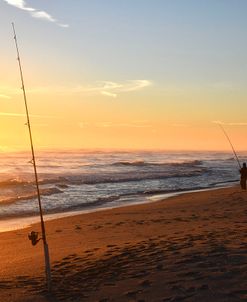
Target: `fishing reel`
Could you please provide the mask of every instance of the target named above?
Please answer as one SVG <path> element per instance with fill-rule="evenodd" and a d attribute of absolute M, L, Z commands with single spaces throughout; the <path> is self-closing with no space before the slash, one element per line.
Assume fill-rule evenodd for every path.
<path fill-rule="evenodd" d="M 28 238 L 31 242 L 34 247 L 42 238 L 37 238 L 39 237 L 39 233 L 34 231 L 30 231 L 32 232 L 28 234 Z"/>

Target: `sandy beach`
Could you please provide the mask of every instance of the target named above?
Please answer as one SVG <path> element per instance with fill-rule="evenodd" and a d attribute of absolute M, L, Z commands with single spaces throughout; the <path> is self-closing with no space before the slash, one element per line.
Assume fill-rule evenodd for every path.
<path fill-rule="evenodd" d="M 0 270 L 0 301 L 140 301 L 246 301 L 247 297 L 247 193 L 242 191 L 237 187 L 184 194 L 161 201 L 147 204 L 137 205 L 108 210 L 59 219 L 47 222 L 47 233 L 52 269 L 53 291 L 51 295 L 47 294 L 44 283 L 43 247 L 41 241 L 37 246 L 33 247 L 27 237 L 29 230 L 39 231 L 39 224 L 29 228 L 0 234 L 1 249 L 0 254 L 1 263 Z"/>
<path fill-rule="evenodd" d="M 67 1 L 0 0 L 1 39 L 0 58 L 0 302 L 247 302 L 247 116 L 247 76 L 246 72 L 247 52 L 246 27 L 247 1 L 213 0 L 102 1 Z"/>

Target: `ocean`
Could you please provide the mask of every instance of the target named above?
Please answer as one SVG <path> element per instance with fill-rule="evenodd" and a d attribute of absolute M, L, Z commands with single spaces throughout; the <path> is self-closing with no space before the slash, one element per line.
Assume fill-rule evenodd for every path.
<path fill-rule="evenodd" d="M 36 152 L 36 159 L 40 186 L 42 205 L 45 215 L 56 214 L 62 216 L 79 211 L 90 211 L 121 206 L 136 203 L 150 202 L 181 192 L 228 186 L 238 182 L 239 178 L 239 167 L 231 152 L 189 152 L 121 151 L 76 151 L 57 152 Z M 20 218 L 24 221 L 31 217 L 37 217 L 39 212 L 32 164 L 30 160 L 31 156 L 29 152 L 0 154 L 0 222 L 13 221 Z M 240 153 L 239 158 L 242 163 L 247 157 L 247 153 Z"/>

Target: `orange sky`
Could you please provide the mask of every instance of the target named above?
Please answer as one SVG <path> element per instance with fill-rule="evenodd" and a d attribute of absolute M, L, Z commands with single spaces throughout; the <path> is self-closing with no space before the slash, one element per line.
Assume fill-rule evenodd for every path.
<path fill-rule="evenodd" d="M 72 95 L 62 95 L 50 93 L 43 94 L 37 93 L 28 93 L 28 99 L 35 145 L 38 148 L 58 149 L 69 148 L 96 148 L 137 149 L 202 150 L 229 150 L 229 145 L 222 131 L 213 121 L 217 121 L 217 113 L 221 109 L 213 106 L 215 111 L 211 112 L 209 107 L 205 106 L 203 114 L 198 114 L 196 104 L 189 106 L 181 104 L 181 95 L 176 105 L 176 97 L 172 98 L 171 106 L 168 101 L 159 101 L 152 107 L 147 100 L 151 96 L 146 96 L 145 92 L 132 92 L 116 99 L 99 96 L 81 96 L 79 100 Z M 17 95 L 10 99 L 0 100 L 3 105 L 0 117 L 0 127 L 5 130 L 0 132 L 1 149 L 12 150 L 21 150 L 29 148 L 28 133 L 25 123 L 24 106 L 22 95 Z M 246 150 L 245 135 L 245 126 L 234 124 L 225 124 L 224 126 L 237 150 Z"/>
<path fill-rule="evenodd" d="M 133 149 L 206 150 L 231 150 L 226 138 L 214 121 L 221 121 L 237 150 L 247 150 L 246 131 L 247 91 L 246 87 L 247 71 L 245 67 L 247 60 L 247 43 L 243 39 L 246 17 L 242 13 L 247 5 L 243 3 L 241 7 L 210 1 L 201 7 L 196 0 L 186 5 L 177 0 L 170 4 L 159 0 L 155 6 L 147 1 L 140 7 L 128 0 L 124 11 L 116 2 L 103 6 L 99 2 L 94 6 L 88 3 L 71 3 L 61 0 L 62 5 L 57 8 L 48 3 L 42 8 L 47 14 L 31 14 L 13 0 L 10 5 L 5 1 L 0 2 L 0 17 L 4 25 L 0 30 L 1 37 L 0 58 L 0 151 L 29 149 L 28 132 L 25 126 L 24 105 L 20 87 L 20 80 L 11 26 L 11 22 L 15 19 L 21 54 L 35 145 L 37 149 L 75 149 L 84 148 Z M 28 5 L 37 12 L 34 1 L 29 0 Z M 58 16 L 52 17 L 49 12 Z"/>

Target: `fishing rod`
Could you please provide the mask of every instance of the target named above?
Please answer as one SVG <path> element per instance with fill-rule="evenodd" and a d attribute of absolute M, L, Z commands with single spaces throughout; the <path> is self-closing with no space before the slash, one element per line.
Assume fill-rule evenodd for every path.
<path fill-rule="evenodd" d="M 30 143 L 32 156 L 32 161 L 31 161 L 34 169 L 35 181 L 36 186 L 37 194 L 39 209 L 41 225 L 42 238 L 38 239 L 38 233 L 32 231 L 28 238 L 31 240 L 33 245 L 37 244 L 37 242 L 41 239 L 43 240 L 44 252 L 45 262 L 46 276 L 47 286 L 49 293 L 51 290 L 51 274 L 49 254 L 49 250 L 47 240 L 46 238 L 45 225 L 43 217 L 43 213 L 42 209 L 40 192 L 39 185 L 37 169 L 36 165 L 36 161 L 33 142 L 29 113 L 27 102 L 26 92 L 24 82 L 24 80 L 20 55 L 17 39 L 14 23 L 12 23 L 13 30 L 16 49 L 17 53 L 17 57 L 19 68 L 21 81 L 24 101 L 27 121 L 27 127 L 28 125 Z"/>
<path fill-rule="evenodd" d="M 241 169 L 241 165 L 239 159 L 235 150 L 232 143 L 231 142 L 231 141 L 225 130 L 222 125 L 223 124 L 218 123 L 219 127 L 221 128 L 229 143 L 231 147 L 236 159 L 240 169 Z"/>

